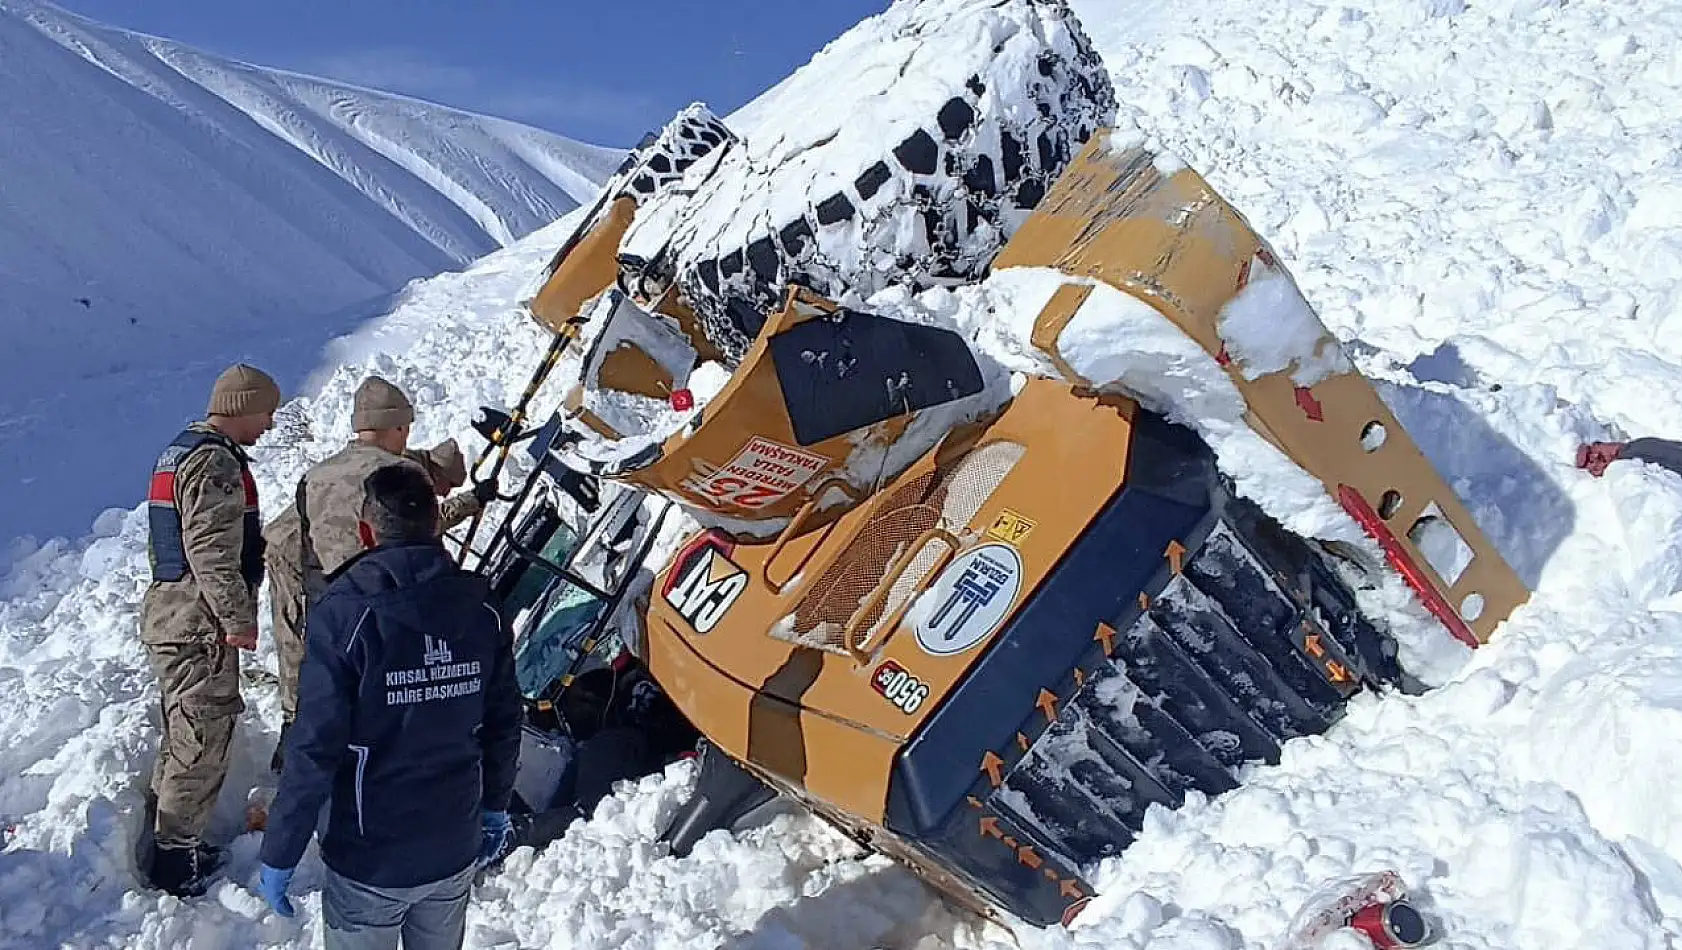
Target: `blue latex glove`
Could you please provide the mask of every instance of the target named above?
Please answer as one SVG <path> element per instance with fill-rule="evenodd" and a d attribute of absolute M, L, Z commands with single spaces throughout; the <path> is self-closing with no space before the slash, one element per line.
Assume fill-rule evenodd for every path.
<path fill-rule="evenodd" d="M 270 907 L 282 916 L 290 918 L 295 916 L 295 910 L 287 895 L 287 890 L 292 879 L 295 868 L 279 869 L 263 864 L 260 873 L 259 893 L 266 900 Z"/>
<path fill-rule="evenodd" d="M 496 858 L 503 849 L 511 833 L 511 822 L 507 811 L 495 811 L 483 810 L 482 815 L 482 842 L 479 860 L 481 864 L 487 864 Z"/>

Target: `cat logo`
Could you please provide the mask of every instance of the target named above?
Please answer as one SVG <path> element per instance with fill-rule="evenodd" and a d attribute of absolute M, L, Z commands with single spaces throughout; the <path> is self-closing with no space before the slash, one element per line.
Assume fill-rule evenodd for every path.
<path fill-rule="evenodd" d="M 747 586 L 749 576 L 711 545 L 703 545 L 684 567 L 682 577 L 663 594 L 668 603 L 701 635 L 711 632 Z"/>

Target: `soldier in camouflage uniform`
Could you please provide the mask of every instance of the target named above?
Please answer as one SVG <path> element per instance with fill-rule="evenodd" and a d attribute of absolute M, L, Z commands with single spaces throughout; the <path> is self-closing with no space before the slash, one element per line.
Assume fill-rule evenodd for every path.
<path fill-rule="evenodd" d="M 238 649 L 254 650 L 257 636 L 257 591 L 263 579 L 264 554 L 255 482 L 244 450 L 269 429 L 281 395 L 272 377 L 243 363 L 224 371 L 213 386 L 205 420 L 189 425 L 158 458 L 148 490 L 149 549 L 152 577 L 140 607 L 140 636 L 161 691 L 162 737 L 151 785 L 153 848 L 148 875 L 153 886 L 182 897 L 204 892 L 217 853 L 201 840 L 225 778 L 235 719 L 245 708 L 240 694 Z"/>
<path fill-rule="evenodd" d="M 408 465 L 425 474 L 425 468 L 407 454 L 407 442 L 414 417 L 412 404 L 399 388 L 378 376 L 370 376 L 358 387 L 353 400 L 352 426 L 356 437 L 336 454 L 316 463 L 302 477 L 296 489 L 296 505 L 300 516 L 299 551 L 307 603 L 320 597 L 332 573 L 365 548 L 357 526 L 364 495 L 363 482 L 375 469 L 391 464 Z"/>
<path fill-rule="evenodd" d="M 449 495 L 467 482 L 467 473 L 464 459 L 456 442 L 451 439 L 425 451 L 422 461 L 432 477 L 437 494 L 444 499 L 441 503 L 441 531 L 447 531 L 481 511 L 495 497 L 496 487 L 494 482 L 477 483 L 470 491 Z"/>
<path fill-rule="evenodd" d="M 303 618 L 305 606 L 305 588 L 301 551 L 301 521 L 295 502 L 265 528 L 272 617 L 278 662 L 283 722 L 269 768 L 277 773 L 282 769 L 284 744 L 296 712 L 298 675 L 305 651 Z M 402 455 L 420 464 L 431 478 L 436 495 L 443 497 L 466 482 L 465 464 L 454 440 L 447 440 L 434 448 L 421 450 L 405 449 Z M 488 483 L 441 502 L 441 530 L 447 530 L 481 510 L 495 486 Z"/>
<path fill-rule="evenodd" d="M 353 399 L 352 427 L 356 436 L 343 449 L 307 469 L 296 487 L 294 502 L 268 529 L 278 549 L 271 550 L 269 563 L 278 568 L 271 595 L 284 719 L 270 765 L 277 774 L 282 766 L 287 735 L 295 718 L 298 672 L 302 660 L 309 602 L 320 597 L 334 571 L 364 548 L 357 527 L 363 500 L 363 480 L 374 470 L 394 462 L 426 471 L 406 447 L 414 415 L 412 405 L 400 388 L 377 376 L 369 376 L 358 388 Z"/>
<path fill-rule="evenodd" d="M 295 719 L 298 669 L 304 654 L 303 629 L 304 592 L 300 552 L 301 536 L 296 504 L 291 504 L 264 528 L 266 572 L 269 586 L 272 628 L 276 652 L 283 719 L 270 769 L 279 772 L 281 750 L 291 723 Z"/>

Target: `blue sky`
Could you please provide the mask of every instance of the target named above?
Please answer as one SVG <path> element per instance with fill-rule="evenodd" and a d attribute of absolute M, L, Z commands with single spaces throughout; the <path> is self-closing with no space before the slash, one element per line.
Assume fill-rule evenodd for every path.
<path fill-rule="evenodd" d="M 819 48 L 863 18 L 887 8 L 886 0 L 425 0 L 55 0 L 62 8 L 117 26 L 167 37 L 239 60 L 315 74 L 513 119 L 598 144 L 627 147 L 690 101 L 702 100 L 721 115 L 737 108 L 808 60 Z"/>

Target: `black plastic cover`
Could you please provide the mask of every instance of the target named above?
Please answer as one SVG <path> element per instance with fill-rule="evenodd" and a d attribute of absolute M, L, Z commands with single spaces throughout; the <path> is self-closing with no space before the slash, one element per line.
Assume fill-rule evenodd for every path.
<path fill-rule="evenodd" d="M 985 386 L 980 368 L 963 337 L 944 328 L 910 323 L 875 314 L 846 309 L 801 323 L 770 339 L 768 345 L 797 440 L 803 447 L 889 419 L 979 393 Z"/>

